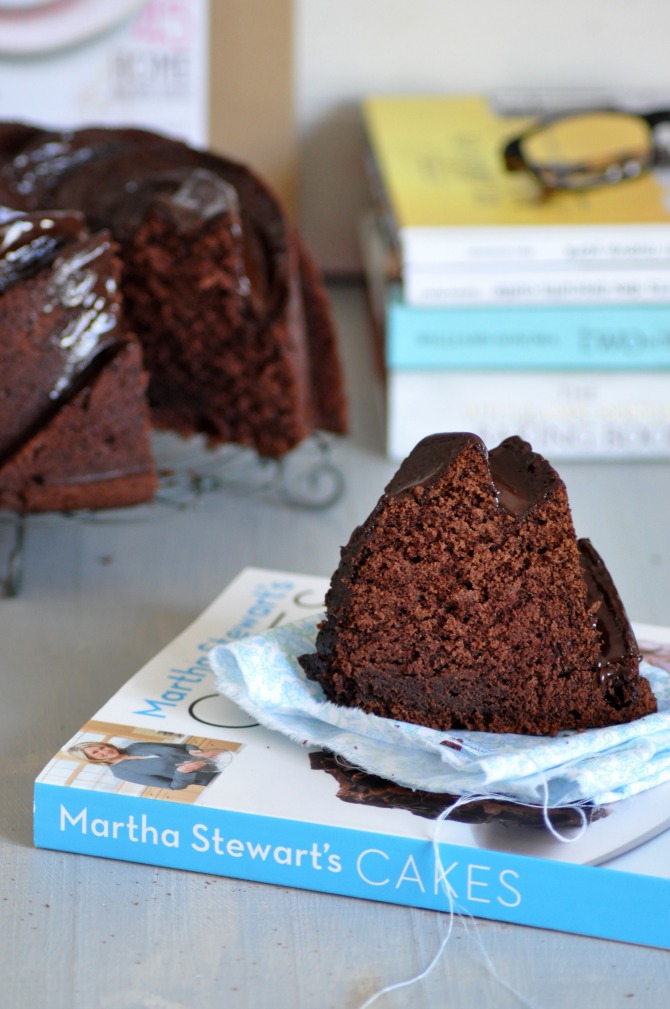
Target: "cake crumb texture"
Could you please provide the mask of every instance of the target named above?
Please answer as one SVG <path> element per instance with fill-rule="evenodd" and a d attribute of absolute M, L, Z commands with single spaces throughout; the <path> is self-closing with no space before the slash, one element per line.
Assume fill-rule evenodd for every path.
<path fill-rule="evenodd" d="M 580 729 L 626 722 L 656 709 L 648 682 L 639 675 L 639 658 L 633 634 L 606 568 L 590 543 L 576 539 L 565 485 L 551 465 L 519 438 L 511 438 L 490 453 L 476 435 L 436 435 L 421 442 L 400 468 L 367 520 L 351 534 L 326 598 L 326 617 L 319 630 L 315 654 L 300 658 L 308 676 L 320 682 L 331 701 L 382 716 L 441 729 L 460 729 L 552 735 L 564 729 Z M 597 573 L 587 581 L 584 565 Z"/>

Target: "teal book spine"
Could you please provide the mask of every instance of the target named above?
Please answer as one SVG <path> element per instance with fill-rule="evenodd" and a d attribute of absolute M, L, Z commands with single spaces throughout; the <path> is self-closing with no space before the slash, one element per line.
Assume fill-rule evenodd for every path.
<path fill-rule="evenodd" d="M 487 307 L 409 306 L 396 291 L 388 295 L 385 312 L 385 343 L 386 367 L 391 370 L 430 369 L 478 370 L 495 369 L 611 371 L 670 369 L 670 305 Z"/>

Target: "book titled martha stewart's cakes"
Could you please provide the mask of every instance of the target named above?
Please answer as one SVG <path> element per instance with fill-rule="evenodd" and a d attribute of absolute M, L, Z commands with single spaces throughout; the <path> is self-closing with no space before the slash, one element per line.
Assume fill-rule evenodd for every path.
<path fill-rule="evenodd" d="M 321 610 L 327 583 L 325 579 L 260 569 L 246 569 L 191 626 L 139 671 L 55 754 L 35 783 L 35 843 L 41 847 L 183 869 L 464 914 L 670 949 L 670 803 L 670 786 L 660 786 L 634 798 L 591 811 L 587 829 L 581 832 L 556 810 L 556 825 L 572 842 L 559 842 L 524 808 L 484 800 L 458 811 L 465 819 L 436 820 L 452 800 L 449 796 L 407 790 L 353 768 L 329 753 L 270 732 L 216 692 L 207 654 L 213 646 Z M 670 630 L 646 626 L 638 629 L 655 652 L 654 662 L 670 661 Z"/>

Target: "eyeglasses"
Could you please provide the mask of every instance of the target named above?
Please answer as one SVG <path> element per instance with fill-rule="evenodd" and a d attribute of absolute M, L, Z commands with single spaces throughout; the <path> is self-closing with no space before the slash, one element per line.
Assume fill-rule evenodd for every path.
<path fill-rule="evenodd" d="M 610 185 L 637 178 L 652 168 L 668 162 L 670 153 L 670 111 L 662 110 L 641 114 L 606 109 L 602 110 L 566 113 L 542 119 L 506 144 L 503 151 L 504 165 L 509 171 L 524 170 L 530 172 L 546 190 L 583 190 L 599 186 Z"/>

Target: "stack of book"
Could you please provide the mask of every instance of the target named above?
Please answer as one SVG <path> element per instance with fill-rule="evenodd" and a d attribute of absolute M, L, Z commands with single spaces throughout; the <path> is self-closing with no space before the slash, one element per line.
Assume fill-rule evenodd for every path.
<path fill-rule="evenodd" d="M 403 458 L 421 436 L 440 430 L 472 430 L 492 446 L 512 433 L 526 437 L 538 451 L 557 459 L 670 457 L 670 193 L 660 172 L 588 191 L 544 194 L 528 172 L 507 172 L 502 154 L 505 143 L 537 119 L 533 116 L 504 114 L 483 96 L 407 97 L 371 97 L 363 103 L 370 202 L 361 222 L 361 247 L 385 383 L 387 451 L 392 458 Z"/>

